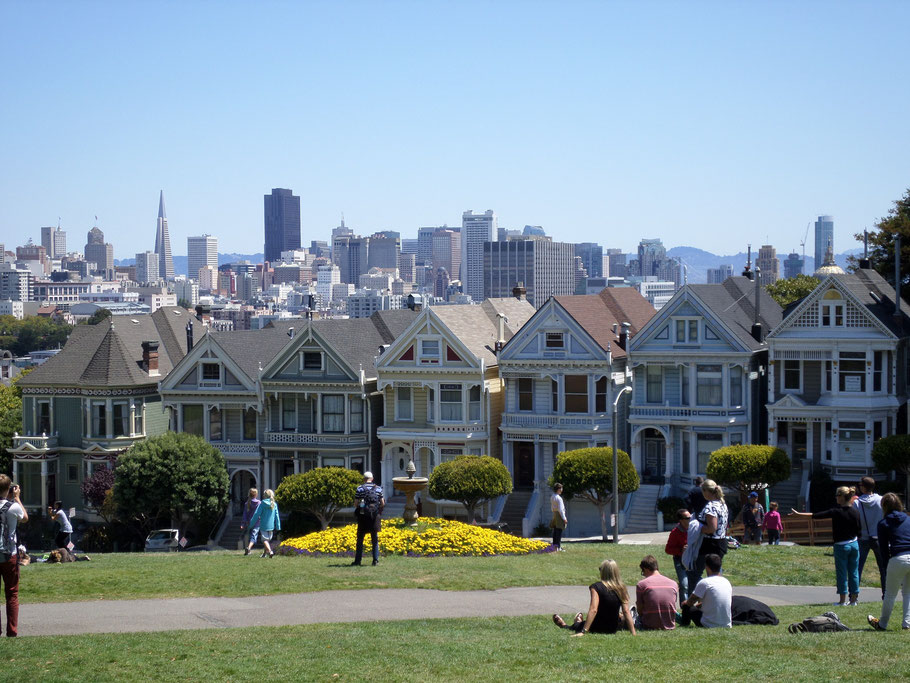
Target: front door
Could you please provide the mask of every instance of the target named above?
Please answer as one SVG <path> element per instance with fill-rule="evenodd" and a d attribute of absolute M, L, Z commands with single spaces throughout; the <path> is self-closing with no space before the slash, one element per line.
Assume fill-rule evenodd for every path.
<path fill-rule="evenodd" d="M 530 442 L 514 442 L 514 453 L 515 477 L 515 488 L 532 488 L 534 484 L 535 474 L 534 459 L 534 444 Z"/>
<path fill-rule="evenodd" d="M 662 483 L 665 469 L 665 443 L 662 437 L 656 438 L 646 438 L 643 440 L 644 456 L 643 481 L 647 483 Z"/>
<path fill-rule="evenodd" d="M 807 458 L 807 430 L 805 426 L 791 426 L 790 432 L 792 441 L 791 450 L 791 459 L 795 464 L 798 460 Z"/>

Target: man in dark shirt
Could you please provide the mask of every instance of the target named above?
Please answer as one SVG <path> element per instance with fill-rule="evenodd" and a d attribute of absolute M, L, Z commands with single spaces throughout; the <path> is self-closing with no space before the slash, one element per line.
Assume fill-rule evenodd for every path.
<path fill-rule="evenodd" d="M 701 486 L 704 481 L 702 476 L 696 476 L 693 481 L 693 485 L 688 492 L 686 498 L 686 507 L 693 517 L 697 516 L 706 505 L 706 500 L 702 492 Z"/>
<path fill-rule="evenodd" d="M 372 565 L 379 565 L 379 548 L 378 533 L 381 527 L 381 514 L 385 504 L 382 487 L 373 483 L 373 474 L 368 471 L 363 474 L 364 482 L 355 492 L 355 515 L 358 521 L 356 549 L 355 556 L 352 566 L 361 566 L 365 534 L 369 533 L 371 537 L 373 560 Z"/>

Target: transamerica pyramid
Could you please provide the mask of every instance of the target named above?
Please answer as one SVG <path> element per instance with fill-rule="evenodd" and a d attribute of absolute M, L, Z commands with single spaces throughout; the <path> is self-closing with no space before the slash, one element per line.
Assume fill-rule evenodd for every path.
<path fill-rule="evenodd" d="M 174 280 L 174 270 L 170 240 L 169 237 L 168 226 L 163 195 L 163 190 L 161 190 L 160 195 L 155 246 L 154 252 L 158 255 L 159 271 L 159 277 L 166 280 Z"/>

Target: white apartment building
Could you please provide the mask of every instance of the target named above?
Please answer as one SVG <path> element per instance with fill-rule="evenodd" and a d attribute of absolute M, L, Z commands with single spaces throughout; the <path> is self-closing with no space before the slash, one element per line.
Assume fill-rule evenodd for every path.
<path fill-rule="evenodd" d="M 470 295 L 475 302 L 481 302 L 484 297 L 484 243 L 492 240 L 497 231 L 497 216 L 492 210 L 488 210 L 481 214 L 476 214 L 470 210 L 463 213 L 461 240 L 461 248 L 462 252 L 460 277 L 462 281 L 464 293 Z M 450 279 L 458 278 L 458 274 L 450 273 Z"/>
<path fill-rule="evenodd" d="M 151 251 L 147 251 L 143 253 L 137 253 L 135 257 L 136 265 L 136 282 L 140 284 L 147 284 L 157 282 L 159 278 L 158 254 Z"/>
<path fill-rule="evenodd" d="M 187 262 L 188 270 L 188 277 L 195 280 L 199 280 L 199 273 L 200 269 L 207 266 L 212 266 L 217 272 L 218 262 L 218 247 L 217 238 L 207 234 L 199 236 L 191 236 L 187 238 L 187 250 L 188 258 Z"/>

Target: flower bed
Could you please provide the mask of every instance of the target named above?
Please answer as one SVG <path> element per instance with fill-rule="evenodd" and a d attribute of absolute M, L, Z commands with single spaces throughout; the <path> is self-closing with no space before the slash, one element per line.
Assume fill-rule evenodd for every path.
<path fill-rule="evenodd" d="M 517 537 L 497 531 L 463 523 L 435 518 L 421 518 L 417 527 L 409 527 L 400 519 L 383 520 L 378 535 L 381 553 L 385 555 L 395 554 L 415 557 L 428 556 L 473 556 L 522 555 L 532 553 L 553 552 L 553 547 L 549 543 Z M 356 525 L 351 524 L 285 540 L 278 548 L 278 553 L 284 555 L 315 555 L 352 556 L 356 547 Z M 371 552 L 372 545 L 368 534 L 364 541 L 364 554 Z"/>

